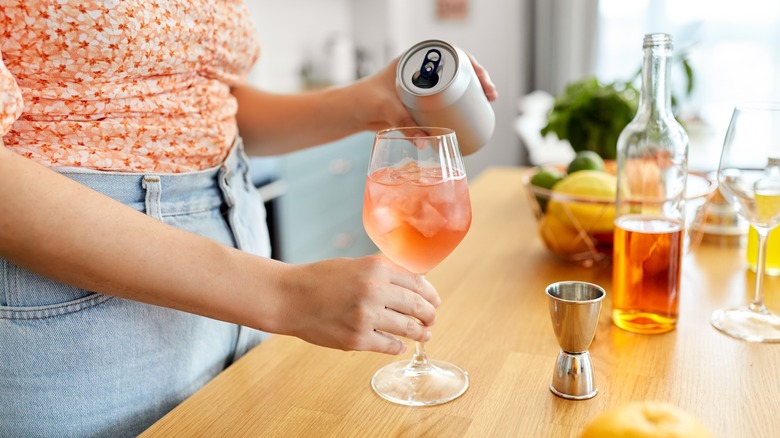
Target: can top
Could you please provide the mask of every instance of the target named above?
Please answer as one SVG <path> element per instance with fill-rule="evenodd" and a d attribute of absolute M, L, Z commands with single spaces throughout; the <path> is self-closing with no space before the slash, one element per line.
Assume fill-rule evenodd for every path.
<path fill-rule="evenodd" d="M 409 93 L 419 96 L 424 96 L 436 94 L 447 88 L 456 76 L 459 66 L 459 59 L 457 51 L 454 47 L 443 41 L 437 40 L 427 40 L 419 43 L 409 49 L 399 62 L 398 73 L 399 84 Z M 431 68 L 436 69 L 431 72 Z"/>

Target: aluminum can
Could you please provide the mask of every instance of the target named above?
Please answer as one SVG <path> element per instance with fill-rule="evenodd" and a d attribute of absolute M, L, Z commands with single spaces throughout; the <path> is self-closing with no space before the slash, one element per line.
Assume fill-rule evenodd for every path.
<path fill-rule="evenodd" d="M 427 40 L 414 45 L 401 56 L 397 67 L 396 88 L 400 99 L 419 126 L 432 126 L 449 128 L 455 131 L 462 155 L 468 155 L 475 152 L 487 144 L 495 128 L 495 114 L 485 95 L 468 56 L 464 51 L 440 40 Z"/>

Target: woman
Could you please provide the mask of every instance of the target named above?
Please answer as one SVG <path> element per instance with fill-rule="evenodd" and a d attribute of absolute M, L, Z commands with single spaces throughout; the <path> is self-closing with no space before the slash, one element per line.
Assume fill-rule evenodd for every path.
<path fill-rule="evenodd" d="M 399 354 L 406 348 L 398 336 L 425 342 L 429 337 L 439 299 L 431 284 L 380 257 L 329 260 L 305 265 L 288 265 L 270 259 L 262 205 L 251 185 L 241 137 L 256 155 L 284 153 L 327 142 L 361 130 L 413 124 L 394 92 L 394 63 L 373 76 L 349 86 L 292 96 L 270 94 L 247 86 L 243 81 L 259 51 L 242 1 L 174 0 L 61 0 L 0 0 L 0 127 L 4 144 L 0 149 L 0 418 L 0 436 L 46 436 L 133 435 L 142 431 L 270 333 L 292 335 L 325 347 Z M 495 98 L 495 90 L 483 69 L 475 64 L 489 98 Z"/>

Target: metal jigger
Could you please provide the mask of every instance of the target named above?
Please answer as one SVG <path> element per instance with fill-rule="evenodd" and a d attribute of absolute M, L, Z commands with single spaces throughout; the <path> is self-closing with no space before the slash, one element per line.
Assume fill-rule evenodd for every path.
<path fill-rule="evenodd" d="M 550 284 L 546 289 L 550 314 L 554 331 L 561 349 L 557 359 L 550 389 L 556 395 L 567 399 L 582 400 L 594 397 L 598 391 L 594 384 L 591 360 L 587 350 L 594 337 L 605 292 L 603 288 L 587 282 L 567 281 Z"/>

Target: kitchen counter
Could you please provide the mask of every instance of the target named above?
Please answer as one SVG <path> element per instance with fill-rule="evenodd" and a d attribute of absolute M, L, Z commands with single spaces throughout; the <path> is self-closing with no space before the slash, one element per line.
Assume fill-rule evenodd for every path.
<path fill-rule="evenodd" d="M 313 346 L 293 337 L 275 336 L 252 351 L 147 430 L 142 436 L 448 436 L 516 436 L 555 437 L 576 436 L 592 417 L 607 408 L 636 400 L 668 401 L 696 416 L 719 437 L 767 437 L 780 435 L 776 414 L 780 396 L 780 344 L 754 344 L 729 338 L 709 326 L 709 316 L 714 309 L 745 304 L 751 295 L 754 276 L 747 268 L 743 247 L 702 244 L 684 257 L 679 324 L 674 332 L 658 335 L 638 335 L 618 329 L 610 321 L 611 268 L 608 263 L 585 269 L 558 260 L 542 246 L 521 180 L 523 168 L 493 168 L 484 172 L 471 186 L 474 220 L 469 234 L 452 255 L 428 275 L 443 299 L 428 347 L 428 357 L 456 363 L 470 373 L 471 386 L 463 396 L 442 406 L 415 408 L 393 405 L 372 392 L 369 381 L 376 370 L 396 358 L 368 352 L 344 352 Z M 557 397 L 548 389 L 559 348 L 552 330 L 544 290 L 548 284 L 563 280 L 580 280 L 601 284 L 607 292 L 591 353 L 599 395 L 587 401 L 571 401 Z M 780 278 L 767 280 L 767 304 L 776 311 L 780 310 Z"/>

